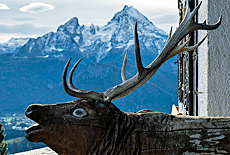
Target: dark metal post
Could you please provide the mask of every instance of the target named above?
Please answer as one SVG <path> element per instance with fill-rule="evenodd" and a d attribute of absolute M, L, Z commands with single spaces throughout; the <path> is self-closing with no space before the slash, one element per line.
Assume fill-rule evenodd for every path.
<path fill-rule="evenodd" d="M 179 104 L 183 104 L 182 107 L 178 107 L 183 109 L 183 114 L 186 115 L 191 115 L 196 116 L 197 114 L 197 64 L 197 50 L 189 52 L 184 52 L 178 55 L 178 96 Z M 178 6 L 180 18 L 180 23 L 183 19 L 183 18 L 185 10 L 184 6 L 187 5 L 184 0 L 178 0 Z M 197 42 L 197 31 L 193 32 L 195 33 L 191 33 L 190 32 L 189 37 L 191 37 L 189 44 L 189 46 L 195 45 Z M 190 9 L 192 10 L 197 6 L 198 0 L 190 0 Z M 194 20 L 195 22 L 197 21 L 197 17 L 196 15 Z"/>

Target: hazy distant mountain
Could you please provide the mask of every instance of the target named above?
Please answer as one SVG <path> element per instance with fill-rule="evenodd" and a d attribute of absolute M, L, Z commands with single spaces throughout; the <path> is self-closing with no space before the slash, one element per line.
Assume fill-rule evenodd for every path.
<path fill-rule="evenodd" d="M 16 53 L 18 49 L 24 45 L 30 38 L 11 38 L 11 39 L 4 43 L 0 43 L 0 54 L 9 53 Z"/>
<path fill-rule="evenodd" d="M 142 58 L 144 65 L 151 63 L 161 50 L 167 38 L 167 34 L 156 26 L 137 10 L 132 7 L 125 6 L 120 12 L 116 13 L 112 19 L 104 26 L 100 27 L 92 24 L 90 26 L 80 25 L 76 17 L 72 18 L 64 24 L 59 26 L 56 32 L 51 32 L 37 38 L 31 38 L 22 46 L 14 52 L 8 52 L 13 54 L 4 54 L 0 55 L 0 76 L 1 80 L 0 88 L 1 104 L 3 107 L 1 112 L 12 110 L 12 106 L 19 111 L 24 111 L 27 106 L 32 103 L 52 103 L 68 101 L 74 99 L 66 94 L 63 89 L 61 83 L 61 75 L 66 62 L 69 57 L 73 56 L 72 66 L 80 57 L 84 58 L 79 66 L 74 76 L 74 82 L 76 86 L 83 89 L 99 91 L 106 91 L 108 88 L 121 83 L 121 79 L 120 74 L 124 53 L 129 50 L 127 73 L 128 78 L 132 77 L 136 72 L 135 60 L 133 49 L 134 48 L 133 33 L 136 20 L 138 24 L 138 32 Z M 170 60 L 158 70 L 156 75 L 147 83 L 126 97 L 114 101 L 117 106 L 125 111 L 137 111 L 143 109 L 150 109 L 165 112 L 170 112 L 171 105 L 177 103 L 176 95 L 177 87 L 177 77 L 176 73 L 177 67 L 173 62 L 175 58 Z"/>

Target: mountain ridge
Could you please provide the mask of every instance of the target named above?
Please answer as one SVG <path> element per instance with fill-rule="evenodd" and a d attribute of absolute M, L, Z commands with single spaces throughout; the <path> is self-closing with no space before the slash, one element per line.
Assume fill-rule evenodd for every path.
<path fill-rule="evenodd" d="M 30 56 L 41 56 L 48 55 L 56 57 L 64 57 L 63 52 L 69 51 L 73 55 L 77 55 L 81 57 L 90 58 L 95 62 L 100 62 L 109 53 L 118 49 L 125 51 L 130 49 L 130 46 L 133 46 L 133 33 L 135 22 L 138 22 L 138 27 L 139 39 L 142 46 L 150 51 L 152 49 L 157 50 L 157 54 L 162 49 L 165 41 L 166 41 L 167 35 L 164 31 L 157 28 L 156 26 L 137 10 L 131 6 L 131 7 L 125 6 L 120 12 L 116 13 L 110 21 L 105 25 L 101 27 L 91 24 L 90 26 L 80 25 L 77 17 L 72 18 L 64 24 L 59 26 L 56 32 L 50 32 L 36 39 L 30 39 L 23 47 L 19 49 L 19 54 Z"/>
<path fill-rule="evenodd" d="M 7 42 L 1 43 L 0 44 L 0 54 L 11 53 L 17 53 L 17 50 L 23 46 L 30 38 L 13 38 L 9 39 Z"/>

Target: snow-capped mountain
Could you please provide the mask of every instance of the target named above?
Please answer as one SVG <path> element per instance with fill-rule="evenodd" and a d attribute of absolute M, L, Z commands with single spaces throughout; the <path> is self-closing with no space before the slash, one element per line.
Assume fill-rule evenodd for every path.
<path fill-rule="evenodd" d="M 1 43 L 0 44 L 0 54 L 9 53 L 15 53 L 17 52 L 17 48 L 18 49 L 24 45 L 30 38 L 13 38 L 9 39 L 7 42 Z"/>
<path fill-rule="evenodd" d="M 156 54 L 162 49 L 166 39 L 167 35 L 164 31 L 156 27 L 156 26 L 137 10 L 131 6 L 132 7 L 125 6 L 120 12 L 116 13 L 112 19 L 104 26 L 100 27 L 92 24 L 90 26 L 80 25 L 77 18 L 75 17 L 71 19 L 63 25 L 59 26 L 56 32 L 51 32 L 44 35 L 35 39 L 30 39 L 21 49 L 20 47 L 19 53 L 24 55 L 31 56 L 43 56 L 47 55 L 52 56 L 64 56 L 63 53 L 68 52 L 69 54 L 81 56 L 82 57 L 91 58 L 93 62 L 99 62 L 109 54 L 114 53 L 114 52 L 118 54 L 123 55 L 124 51 L 129 50 L 133 45 L 133 34 L 135 23 L 136 21 L 138 24 L 138 28 L 139 38 L 141 46 L 144 51 L 147 49 L 150 52 Z"/>

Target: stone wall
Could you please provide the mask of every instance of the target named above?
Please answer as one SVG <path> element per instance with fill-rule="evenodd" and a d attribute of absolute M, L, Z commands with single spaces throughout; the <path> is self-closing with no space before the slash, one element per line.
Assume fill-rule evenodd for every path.
<path fill-rule="evenodd" d="M 200 92 L 198 95 L 198 112 L 199 116 L 230 116 L 230 11 L 230 0 L 202 0 L 202 4 L 198 14 L 198 22 L 202 23 L 206 18 L 208 24 L 212 24 L 218 21 L 221 14 L 223 17 L 221 26 L 217 30 L 209 31 L 199 31 L 198 36 L 198 40 L 201 40 L 208 33 L 208 37 L 198 50 L 198 92 Z"/>

